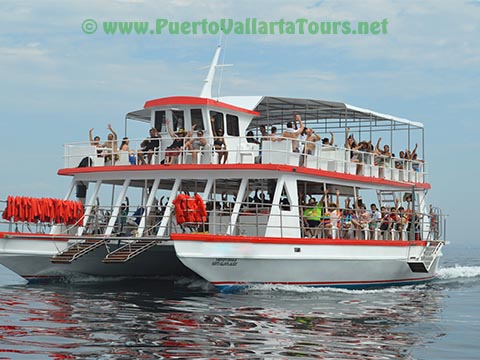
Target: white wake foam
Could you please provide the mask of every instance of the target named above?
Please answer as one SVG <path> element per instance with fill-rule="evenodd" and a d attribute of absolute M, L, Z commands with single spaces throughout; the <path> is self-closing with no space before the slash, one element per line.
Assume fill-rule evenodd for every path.
<path fill-rule="evenodd" d="M 330 287 L 311 287 L 295 285 L 265 284 L 258 284 L 254 285 L 251 285 L 245 290 L 250 291 L 279 291 L 286 292 L 309 293 L 317 293 L 328 292 L 337 293 L 360 294 L 389 293 L 395 293 L 407 291 L 415 291 L 423 289 L 425 285 L 419 284 L 420 285 L 397 286 L 369 289 L 350 289 Z"/>
<path fill-rule="evenodd" d="M 465 278 L 480 277 L 480 266 L 463 266 L 455 265 L 457 266 L 442 268 L 438 269 L 438 279 L 450 279 Z"/>

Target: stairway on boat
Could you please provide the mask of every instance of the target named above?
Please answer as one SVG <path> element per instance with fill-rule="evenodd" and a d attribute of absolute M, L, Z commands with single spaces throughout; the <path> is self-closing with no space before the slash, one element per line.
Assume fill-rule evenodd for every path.
<path fill-rule="evenodd" d="M 108 254 L 103 260 L 104 263 L 123 263 L 135 257 L 151 248 L 156 245 L 157 245 L 157 241 L 153 239 L 142 239 L 140 240 L 132 241 L 113 251 Z"/>
<path fill-rule="evenodd" d="M 430 271 L 431 267 L 436 259 L 440 254 L 441 249 L 444 245 L 444 241 L 431 241 L 425 249 L 421 256 L 415 259 L 412 259 L 407 262 L 412 272 L 416 272 L 427 273 Z"/>
<path fill-rule="evenodd" d="M 102 239 L 94 238 L 89 239 L 84 239 L 84 241 L 73 244 L 63 251 L 55 255 L 51 259 L 52 263 L 64 264 L 68 264 L 103 245 L 111 239 L 107 238 L 100 238 Z"/>

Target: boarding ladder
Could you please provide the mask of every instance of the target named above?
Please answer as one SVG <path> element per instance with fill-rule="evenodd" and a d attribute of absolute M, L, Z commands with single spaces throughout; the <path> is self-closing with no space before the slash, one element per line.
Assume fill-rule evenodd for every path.
<path fill-rule="evenodd" d="M 107 242 L 111 240 L 110 238 L 87 238 L 82 241 L 77 242 L 73 244 L 66 249 L 58 253 L 51 258 L 51 263 L 66 264 L 72 263 L 75 260 L 107 243 Z"/>
<path fill-rule="evenodd" d="M 146 239 L 142 239 L 136 240 L 131 241 L 126 244 L 107 254 L 107 255 L 103 260 L 104 263 L 124 263 L 144 252 L 156 245 L 161 240 L 155 239 Z"/>
<path fill-rule="evenodd" d="M 440 240 L 444 237 L 445 223 L 441 221 L 443 216 L 439 208 L 433 208 L 430 215 L 435 218 L 435 225 L 431 225 L 430 231 L 427 238 L 427 245 L 419 257 L 411 259 L 407 262 L 410 268 L 414 272 L 421 272 L 425 273 L 429 272 L 431 268 L 437 257 L 441 255 L 441 249 L 445 244 L 445 240 Z"/>
<path fill-rule="evenodd" d="M 407 261 L 408 264 L 412 272 L 428 273 L 436 259 L 441 254 L 441 250 L 445 243 L 443 240 L 439 240 L 437 241 L 428 241 L 427 245 L 421 255 L 417 258 L 411 259 Z"/>

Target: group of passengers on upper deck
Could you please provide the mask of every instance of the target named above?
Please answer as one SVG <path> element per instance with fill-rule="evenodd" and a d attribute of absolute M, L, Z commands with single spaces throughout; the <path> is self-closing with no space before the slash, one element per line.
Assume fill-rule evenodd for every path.
<path fill-rule="evenodd" d="M 366 163 L 370 163 L 373 158 L 373 165 L 385 167 L 393 167 L 397 169 L 406 169 L 406 163 L 411 161 L 411 169 L 418 172 L 422 161 L 418 159 L 417 151 L 418 145 L 417 143 L 412 151 L 406 149 L 399 152 L 399 157 L 395 158 L 395 154 L 391 153 L 389 145 L 385 145 L 381 149 L 380 144 L 382 139 L 380 136 L 374 148 L 371 140 L 357 142 L 353 134 L 350 134 L 350 128 L 345 128 L 345 149 L 348 150 L 351 162 L 357 163 L 356 174 L 359 175 L 362 173 L 362 164 Z M 306 161 L 307 157 L 315 154 L 316 143 L 321 141 L 321 146 L 325 148 L 332 148 L 334 145 L 334 133 L 330 131 L 330 139 L 326 137 L 322 138 L 313 128 L 309 128 L 304 125 L 300 115 L 294 114 L 294 120 L 286 124 L 286 129 L 279 135 L 277 131 L 277 127 L 272 126 L 270 135 L 267 131 L 265 126 L 261 125 L 259 129 L 262 135 L 262 141 L 277 141 L 290 140 L 292 144 L 292 151 L 301 154 L 299 162 L 299 166 L 306 166 Z"/>
<path fill-rule="evenodd" d="M 315 155 L 316 144 L 320 142 L 322 148 L 334 149 L 334 133 L 330 131 L 330 138 L 326 137 L 322 138 L 313 128 L 305 126 L 300 115 L 294 114 L 293 121 L 287 122 L 285 130 L 279 134 L 277 126 L 271 126 L 269 134 L 263 124 L 258 129 L 261 135 L 260 139 L 256 139 L 252 130 L 247 131 L 245 142 L 258 145 L 259 155 L 255 158 L 255 162 L 262 163 L 262 144 L 266 141 L 291 141 L 292 151 L 300 154 L 299 159 L 299 167 L 307 166 L 307 157 Z M 368 164 L 405 170 L 410 162 L 409 170 L 420 171 L 420 165 L 422 161 L 418 159 L 417 152 L 418 144 L 411 152 L 407 149 L 400 151 L 398 159 L 391 153 L 389 145 L 380 146 L 382 138 L 378 139 L 375 147 L 371 141 L 357 141 L 349 128 L 345 128 L 345 148 L 349 154 L 349 161 L 357 164 L 356 169 L 356 174 L 361 176 L 363 164 Z M 97 156 L 104 157 L 106 162 L 116 163 L 119 159 L 118 152 L 122 151 L 128 153 L 129 164 L 150 164 L 154 155 L 159 154 L 161 145 L 161 136 L 157 128 L 150 128 L 149 137 L 142 141 L 138 150 L 131 149 L 128 137 L 124 137 L 119 147 L 117 147 L 117 135 L 109 123 L 107 128 L 110 132 L 107 141 L 101 144 L 99 136 L 93 137 L 91 128 L 89 135 L 91 145 L 97 147 Z M 173 142 L 165 148 L 165 158 L 159 163 L 168 165 L 180 161 L 178 156 L 191 153 L 191 164 L 198 164 L 200 157 L 208 145 L 208 141 L 203 130 L 196 131 L 196 124 L 192 125 L 190 132 L 180 127 L 175 132 L 171 127 L 171 122 L 168 118 L 165 123 L 167 131 Z M 217 164 L 223 164 L 227 162 L 229 154 L 224 136 L 224 129 L 215 125 L 215 117 L 211 115 L 212 145 L 213 153 L 217 155 Z"/>
<path fill-rule="evenodd" d="M 143 165 L 152 163 L 153 155 L 158 154 L 161 144 L 161 136 L 159 132 L 156 128 L 150 128 L 148 137 L 140 143 L 140 149 L 136 150 L 130 149 L 130 141 L 128 137 L 123 137 L 120 147 L 117 147 L 117 134 L 109 124 L 107 128 L 110 132 L 108 135 L 108 140 L 102 144 L 99 136 L 92 137 L 93 128 L 89 131 L 90 145 L 97 147 L 97 156 L 104 157 L 106 162 L 114 162 L 119 160 L 118 154 L 120 150 L 129 153 L 129 162 L 133 165 L 137 164 Z M 192 153 L 192 163 L 197 163 L 200 150 L 207 144 L 207 140 L 205 139 L 203 130 L 198 130 L 195 138 L 193 135 L 196 126 L 193 125 L 191 131 L 188 132 L 181 128 L 174 132 L 170 126 L 170 122 L 167 118 L 166 123 L 167 130 L 173 142 L 165 149 L 165 159 L 161 162 L 164 164 L 172 164 L 181 152 L 188 151 Z M 223 129 L 218 129 L 218 137 L 215 133 L 216 142 L 224 144 L 223 133 Z M 228 155 L 223 155 L 218 159 L 224 158 L 225 162 Z"/>

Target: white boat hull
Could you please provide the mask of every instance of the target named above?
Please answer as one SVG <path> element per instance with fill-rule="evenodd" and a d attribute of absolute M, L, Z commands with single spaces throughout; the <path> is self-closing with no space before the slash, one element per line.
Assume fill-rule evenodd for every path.
<path fill-rule="evenodd" d="M 424 246 L 405 246 L 379 245 L 372 245 L 372 241 L 364 241 L 366 245 L 360 245 L 362 240 L 357 240 L 357 245 L 347 245 L 353 241 L 337 241 L 338 245 L 283 244 L 240 242 L 209 242 L 181 240 L 174 241 L 176 253 L 185 265 L 223 291 L 227 291 L 254 284 L 283 284 L 330 287 L 358 288 L 413 284 L 434 279 L 438 265 L 438 257 L 426 273 L 413 272 L 406 261 L 417 256 L 423 251 Z"/>

